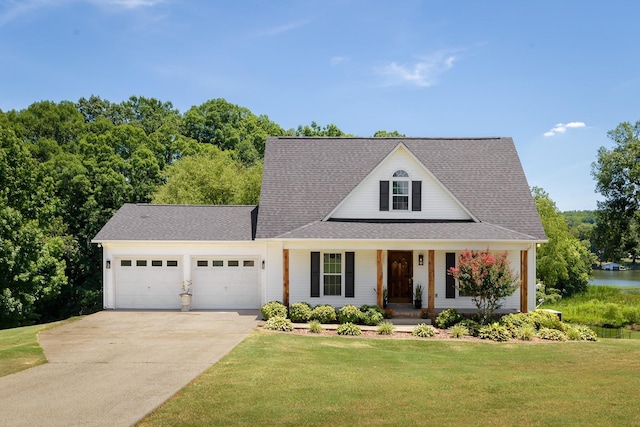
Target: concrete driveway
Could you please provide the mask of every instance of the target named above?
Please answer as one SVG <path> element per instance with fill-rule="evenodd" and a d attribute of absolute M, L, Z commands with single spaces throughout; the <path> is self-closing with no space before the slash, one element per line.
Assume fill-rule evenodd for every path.
<path fill-rule="evenodd" d="M 103 311 L 39 334 L 39 339 L 49 363 L 15 374 L 0 378 L 0 426 L 130 426 L 162 403 L 223 356 L 244 339 L 258 323 L 259 311 L 221 312 L 185 312 Z"/>

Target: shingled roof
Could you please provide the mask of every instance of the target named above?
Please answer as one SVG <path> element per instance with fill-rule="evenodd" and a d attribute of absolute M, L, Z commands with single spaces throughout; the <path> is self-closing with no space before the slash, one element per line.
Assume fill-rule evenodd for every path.
<path fill-rule="evenodd" d="M 265 160 L 256 238 L 292 238 L 397 239 L 534 240 L 546 239 L 528 184 L 512 139 L 500 137 L 492 138 L 312 138 L 280 137 L 267 139 Z M 344 223 L 323 220 L 367 175 L 397 147 L 401 142 L 451 193 L 481 223 L 399 224 L 382 224 L 363 221 Z"/>
<path fill-rule="evenodd" d="M 246 241 L 254 240 L 257 206 L 190 205 L 163 205 L 141 204 L 124 204 L 94 238 L 92 242 L 119 241 Z"/>

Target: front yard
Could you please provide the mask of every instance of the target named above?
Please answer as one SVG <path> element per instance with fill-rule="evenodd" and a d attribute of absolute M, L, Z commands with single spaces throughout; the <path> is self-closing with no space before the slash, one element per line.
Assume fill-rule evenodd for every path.
<path fill-rule="evenodd" d="M 640 342 L 633 340 L 601 340 L 597 342 L 535 342 L 510 341 L 505 343 L 418 339 L 375 339 L 344 337 L 310 336 L 256 331 L 228 355 L 141 422 L 142 426 L 169 425 L 414 425 L 484 425 L 503 426 L 520 425 L 563 426 L 604 425 L 640 425 L 640 403 L 636 395 L 640 387 Z"/>

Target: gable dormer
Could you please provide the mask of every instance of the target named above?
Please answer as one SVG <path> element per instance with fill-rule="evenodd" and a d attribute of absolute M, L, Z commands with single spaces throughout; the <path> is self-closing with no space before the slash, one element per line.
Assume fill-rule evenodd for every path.
<path fill-rule="evenodd" d="M 342 201 L 325 219 L 342 220 L 371 219 L 376 220 L 475 220 L 470 213 L 410 151 L 404 144 L 400 143 L 396 148 L 371 171 Z"/>

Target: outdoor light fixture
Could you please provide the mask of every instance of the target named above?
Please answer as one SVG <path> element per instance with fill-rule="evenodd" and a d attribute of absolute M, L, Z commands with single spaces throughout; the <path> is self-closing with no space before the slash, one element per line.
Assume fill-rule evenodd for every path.
<path fill-rule="evenodd" d="M 418 257 L 418 263 L 420 266 L 424 265 L 424 256 L 423 254 L 419 254 Z"/>
<path fill-rule="evenodd" d="M 265 269 L 265 260 L 262 260 L 261 265 L 262 269 Z"/>
<path fill-rule="evenodd" d="M 108 260 L 106 262 L 106 269 L 110 269 L 111 267 L 111 262 L 112 261 Z"/>

